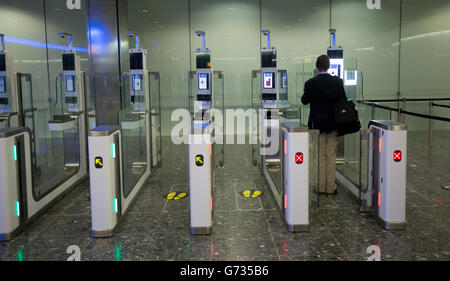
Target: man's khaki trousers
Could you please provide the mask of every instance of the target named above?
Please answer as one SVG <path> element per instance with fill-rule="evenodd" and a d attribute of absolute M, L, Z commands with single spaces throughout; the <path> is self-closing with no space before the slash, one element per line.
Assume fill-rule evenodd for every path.
<path fill-rule="evenodd" d="M 336 167 L 336 156 L 337 148 L 340 137 L 337 136 L 337 131 L 333 131 L 328 133 L 320 133 L 319 138 L 319 192 L 328 193 L 334 193 L 336 189 L 335 179 Z"/>

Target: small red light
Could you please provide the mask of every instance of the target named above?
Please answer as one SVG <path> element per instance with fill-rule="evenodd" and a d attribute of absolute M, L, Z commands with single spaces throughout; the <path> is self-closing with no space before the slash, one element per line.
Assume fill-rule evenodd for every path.
<path fill-rule="evenodd" d="M 381 205 L 381 194 L 379 191 L 378 196 L 378 207 L 382 206 Z"/>
<path fill-rule="evenodd" d="M 379 141 L 379 151 L 381 154 L 382 150 L 382 139 L 380 136 Z"/>
<path fill-rule="evenodd" d="M 284 206 L 286 210 L 287 208 L 287 194 L 285 194 L 284 197 Z"/>
<path fill-rule="evenodd" d="M 213 210 L 213 198 L 211 195 L 211 210 Z"/>
<path fill-rule="evenodd" d="M 284 153 L 286 156 L 287 152 L 287 140 L 284 140 Z"/>
<path fill-rule="evenodd" d="M 394 150 L 393 156 L 393 160 L 396 162 L 400 162 L 402 159 L 402 152 L 400 150 L 396 150 L 395 152 Z"/>
<path fill-rule="evenodd" d="M 304 160 L 303 153 L 299 152 L 295 154 L 295 163 L 298 164 L 302 164 Z"/>

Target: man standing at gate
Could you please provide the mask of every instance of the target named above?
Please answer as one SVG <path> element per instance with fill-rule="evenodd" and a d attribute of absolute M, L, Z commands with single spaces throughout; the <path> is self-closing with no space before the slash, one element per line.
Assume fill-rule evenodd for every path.
<path fill-rule="evenodd" d="M 323 196 L 335 196 L 337 192 L 335 180 L 336 154 L 339 138 L 334 123 L 334 112 L 337 102 L 342 98 L 346 98 L 343 82 L 339 77 L 333 76 L 327 72 L 330 66 L 330 60 L 326 55 L 322 55 L 317 58 L 316 67 L 318 75 L 308 80 L 304 86 L 304 93 L 301 99 L 302 103 L 306 105 L 310 104 L 310 112 L 308 124 L 309 129 L 320 130 L 319 141 L 319 194 Z"/>

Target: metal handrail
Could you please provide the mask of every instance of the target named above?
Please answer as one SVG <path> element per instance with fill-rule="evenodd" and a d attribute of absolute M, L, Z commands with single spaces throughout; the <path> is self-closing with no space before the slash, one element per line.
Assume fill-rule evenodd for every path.
<path fill-rule="evenodd" d="M 387 106 L 380 105 L 375 103 L 362 100 L 355 102 L 367 105 L 372 107 L 372 119 L 374 119 L 375 113 L 375 108 L 378 108 L 391 111 L 397 111 L 399 115 L 399 120 L 402 113 L 402 119 L 405 123 L 405 115 L 409 115 L 421 118 L 428 119 L 429 121 L 429 144 L 428 146 L 429 154 L 431 157 L 432 147 L 432 140 L 433 120 L 441 121 L 446 122 L 450 122 L 450 118 L 442 117 L 433 115 L 433 106 L 443 107 L 446 108 L 450 108 L 450 106 L 446 105 L 442 105 L 431 102 L 429 102 L 429 115 L 409 111 L 399 108 L 395 108 Z M 406 99 L 403 99 L 403 106 L 405 109 L 406 103 Z"/>
<path fill-rule="evenodd" d="M 450 108 L 450 105 L 447 105 L 439 104 L 431 102 L 431 105 L 436 107 L 449 108 Z"/>
<path fill-rule="evenodd" d="M 372 108 L 378 108 L 386 110 L 399 112 L 403 114 L 409 115 L 422 118 L 435 120 L 447 122 L 450 122 L 450 118 L 436 116 L 423 114 L 413 112 L 404 110 L 404 109 L 380 105 L 372 102 L 364 101 L 356 101 L 357 103 L 364 104 L 372 106 Z"/>
<path fill-rule="evenodd" d="M 401 99 L 369 99 L 364 101 L 371 102 L 404 102 L 402 101 L 411 102 L 417 102 L 436 101 L 450 101 L 450 98 L 405 98 Z"/>

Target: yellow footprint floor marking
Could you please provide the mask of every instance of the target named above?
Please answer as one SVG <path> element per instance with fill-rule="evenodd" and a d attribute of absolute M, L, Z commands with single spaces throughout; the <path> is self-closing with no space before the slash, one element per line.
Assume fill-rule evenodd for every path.
<path fill-rule="evenodd" d="M 176 193 L 177 192 L 172 192 L 168 194 L 167 197 L 168 200 L 171 200 L 175 197 Z"/>
<path fill-rule="evenodd" d="M 188 193 L 186 192 L 171 192 L 164 196 L 166 198 L 164 199 L 171 200 L 179 200 L 187 197 L 188 195 Z"/>
<path fill-rule="evenodd" d="M 254 198 L 258 197 L 263 193 L 261 191 L 257 190 L 253 192 L 252 197 Z"/>
<path fill-rule="evenodd" d="M 242 195 L 246 198 L 255 198 L 259 197 L 262 193 L 262 191 L 256 190 L 246 190 L 242 192 Z"/>
<path fill-rule="evenodd" d="M 178 200 L 183 198 L 188 194 L 184 192 L 181 193 L 179 193 L 174 199 L 174 200 Z"/>

